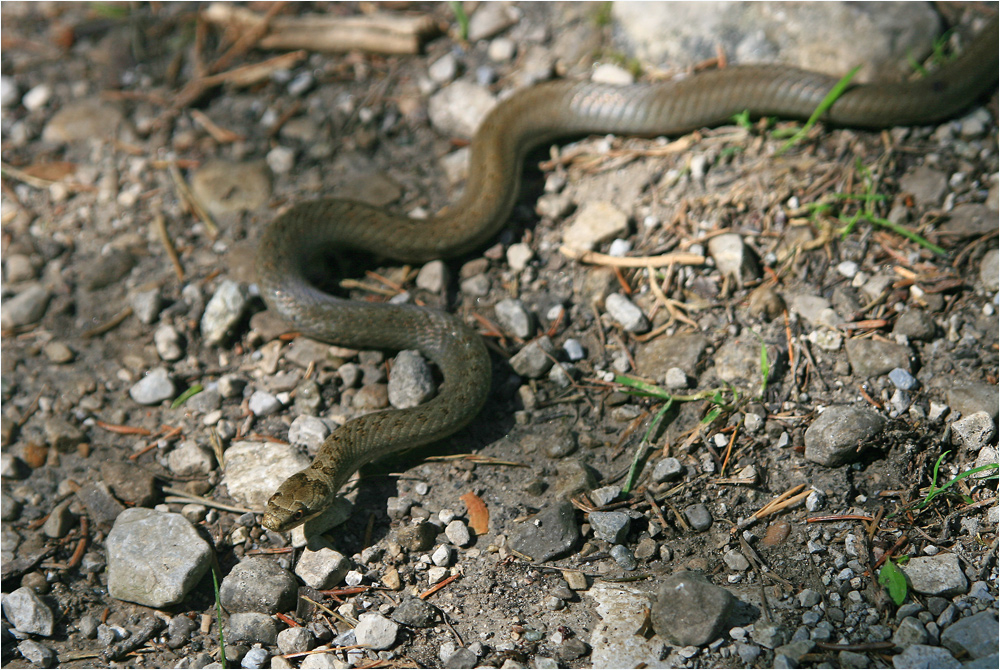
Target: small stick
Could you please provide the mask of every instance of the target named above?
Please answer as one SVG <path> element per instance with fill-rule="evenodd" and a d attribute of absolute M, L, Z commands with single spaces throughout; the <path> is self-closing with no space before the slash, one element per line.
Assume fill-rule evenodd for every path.
<path fill-rule="evenodd" d="M 460 577 L 462 573 L 458 573 L 443 580 L 418 596 L 422 601 L 432 595 Z"/>
<path fill-rule="evenodd" d="M 581 263 L 585 263 L 615 267 L 637 268 L 650 267 L 664 267 L 672 264 L 687 265 L 703 265 L 705 261 L 705 256 L 684 252 L 673 252 L 657 256 L 623 257 L 617 257 L 591 251 L 576 250 L 564 245 L 559 249 L 562 254 Z"/>
<path fill-rule="evenodd" d="M 152 435 L 152 431 L 144 428 L 121 425 L 111 424 L 98 420 L 96 420 L 94 424 L 103 429 L 117 434 L 128 435 L 135 435 L 148 436 Z"/>
<path fill-rule="evenodd" d="M 95 337 L 111 330 L 119 325 L 134 312 L 132 307 L 127 307 L 107 322 L 85 331 L 81 334 L 81 338 L 88 339 Z"/>

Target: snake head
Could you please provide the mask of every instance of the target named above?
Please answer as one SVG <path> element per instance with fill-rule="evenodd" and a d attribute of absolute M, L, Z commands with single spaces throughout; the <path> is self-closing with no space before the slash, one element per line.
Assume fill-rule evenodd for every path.
<path fill-rule="evenodd" d="M 326 487 L 303 471 L 293 475 L 283 482 L 268 501 L 262 522 L 263 526 L 275 532 L 285 532 L 293 529 L 320 513 L 325 508 L 327 496 L 324 492 Z"/>

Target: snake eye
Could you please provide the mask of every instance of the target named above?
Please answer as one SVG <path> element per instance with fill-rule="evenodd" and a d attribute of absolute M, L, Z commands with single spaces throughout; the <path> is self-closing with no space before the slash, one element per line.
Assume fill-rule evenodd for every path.
<path fill-rule="evenodd" d="M 301 509 L 297 509 L 293 514 L 293 520 L 297 521 L 301 519 L 304 515 L 304 510 Z"/>

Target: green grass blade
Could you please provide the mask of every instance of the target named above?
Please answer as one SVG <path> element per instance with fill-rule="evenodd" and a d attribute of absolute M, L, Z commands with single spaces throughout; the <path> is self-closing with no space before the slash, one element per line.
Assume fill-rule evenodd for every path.
<path fill-rule="evenodd" d="M 182 405 L 190 398 L 204 390 L 203 386 L 199 384 L 195 384 L 185 391 L 172 402 L 171 409 L 176 409 Z"/>
<path fill-rule="evenodd" d="M 776 155 L 781 155 L 802 139 L 816 123 L 823 114 L 827 112 L 834 103 L 843 93 L 859 70 L 861 66 L 859 65 L 852 69 L 839 80 L 832 88 L 820 103 L 802 128 L 786 142 L 776 153 Z"/>
<path fill-rule="evenodd" d="M 225 670 L 227 663 L 225 653 L 225 647 L 223 625 L 223 614 L 219 590 L 219 585 L 216 566 L 213 565 L 211 569 L 216 609 L 217 610 L 220 652 L 220 664 Z"/>
<path fill-rule="evenodd" d="M 462 3 L 456 0 L 449 0 L 448 4 L 454 15 L 459 27 L 459 35 L 462 40 L 467 40 L 468 38 L 469 19 L 463 8 Z"/>
<path fill-rule="evenodd" d="M 886 588 L 890 596 L 897 606 L 902 605 L 906 598 L 907 592 L 907 585 L 905 576 L 893 563 L 891 559 L 887 559 L 879 571 L 878 580 L 879 584 Z"/>

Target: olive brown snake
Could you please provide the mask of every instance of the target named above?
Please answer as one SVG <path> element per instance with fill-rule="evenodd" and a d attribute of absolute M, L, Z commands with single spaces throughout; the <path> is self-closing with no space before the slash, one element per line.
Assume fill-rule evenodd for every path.
<path fill-rule="evenodd" d="M 703 73 L 685 80 L 617 87 L 581 82 L 551 81 L 518 92 L 491 110 L 473 140 L 468 179 L 461 199 L 445 213 L 428 220 L 412 220 L 363 203 L 333 199 L 310 200 L 291 207 L 266 228 L 256 258 L 259 284 L 265 302 L 307 336 L 346 347 L 394 350 L 417 349 L 438 367 L 444 379 L 435 398 L 415 408 L 371 413 L 347 422 L 328 437 L 310 466 L 286 480 L 269 500 L 262 525 L 276 531 L 286 531 L 325 510 L 346 480 L 362 465 L 392 453 L 443 438 L 469 423 L 482 408 L 490 388 L 491 362 L 480 336 L 453 315 L 416 306 L 360 303 L 332 296 L 316 287 L 310 279 L 331 250 L 354 249 L 409 263 L 463 255 L 485 244 L 504 226 L 519 190 L 521 162 L 530 148 L 562 136 L 611 133 L 644 136 L 674 135 L 724 123 L 745 109 L 752 115 L 807 119 L 834 85 L 837 78 L 782 66 L 738 66 Z M 996 84 L 998 69 L 998 25 L 995 18 L 962 55 L 925 77 L 911 82 L 853 85 L 836 101 L 822 119 L 836 125 L 866 128 L 927 124 L 953 116 Z"/>

